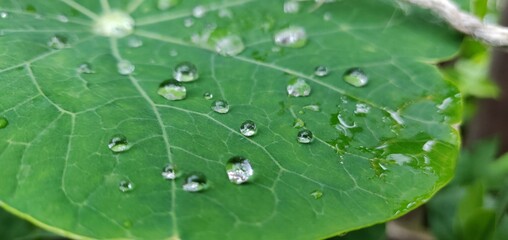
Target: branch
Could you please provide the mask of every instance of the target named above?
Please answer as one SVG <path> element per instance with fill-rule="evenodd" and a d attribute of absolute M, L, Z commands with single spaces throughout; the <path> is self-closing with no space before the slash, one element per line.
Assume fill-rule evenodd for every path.
<path fill-rule="evenodd" d="M 398 0 L 404 2 L 408 2 L 423 8 L 430 10 L 442 18 L 457 30 L 473 37 L 493 47 L 504 47 L 508 46 L 508 28 L 502 27 L 497 25 L 484 23 L 479 19 L 473 15 L 461 11 L 457 5 L 450 0 Z"/>

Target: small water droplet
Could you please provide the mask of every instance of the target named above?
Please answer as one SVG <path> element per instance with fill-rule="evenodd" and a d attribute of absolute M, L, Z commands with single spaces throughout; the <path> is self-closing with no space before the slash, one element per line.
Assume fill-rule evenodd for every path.
<path fill-rule="evenodd" d="M 330 21 L 332 18 L 332 14 L 330 12 L 326 12 L 323 16 L 323 20 L 326 21 Z"/>
<path fill-rule="evenodd" d="M 197 6 L 193 9 L 192 13 L 195 18 L 201 18 L 206 14 L 207 10 L 203 5 L 199 5 Z"/>
<path fill-rule="evenodd" d="M 237 184 L 241 184 L 246 182 L 253 176 L 254 172 L 254 171 L 248 159 L 247 159 L 243 157 L 238 156 L 230 158 L 226 165 L 226 169 L 229 180 L 233 183 Z"/>
<path fill-rule="evenodd" d="M 180 83 L 174 80 L 166 80 L 160 84 L 157 93 L 161 96 L 168 100 L 174 101 L 178 100 L 182 100 L 186 98 L 186 87 L 184 86 Z"/>
<path fill-rule="evenodd" d="M 181 0 L 158 0 L 157 4 L 157 8 L 160 10 L 166 10 L 177 5 L 180 1 Z"/>
<path fill-rule="evenodd" d="M 319 199 L 323 196 L 323 192 L 319 191 L 320 190 L 317 190 L 313 191 L 310 195 L 315 199 Z"/>
<path fill-rule="evenodd" d="M 287 91 L 290 96 L 297 97 L 302 97 L 309 96 L 311 92 L 311 88 L 309 84 L 307 84 L 305 80 L 300 78 L 296 78 L 298 79 L 291 79 L 287 87 Z"/>
<path fill-rule="evenodd" d="M 233 56 L 237 55 L 242 52 L 245 48 L 245 46 L 242 40 L 239 36 L 235 35 L 229 35 L 222 38 L 218 39 L 215 46 L 215 50 L 220 54 L 226 56 Z"/>
<path fill-rule="evenodd" d="M 313 140 L 313 133 L 309 130 L 305 129 L 300 131 L 299 131 L 297 135 L 297 141 L 300 143 L 304 144 L 308 144 L 312 142 Z"/>
<path fill-rule="evenodd" d="M 275 44 L 279 46 L 286 47 L 296 48 L 300 48 L 306 45 L 307 41 L 307 35 L 305 29 L 301 27 L 296 26 L 293 26 L 286 28 L 279 31 L 275 33 L 274 40 Z"/>
<path fill-rule="evenodd" d="M 178 56 L 178 51 L 174 50 L 170 50 L 169 54 L 171 57 L 175 57 Z"/>
<path fill-rule="evenodd" d="M 203 173 L 199 172 L 193 172 L 186 176 L 184 182 L 183 186 L 183 190 L 189 192 L 199 192 L 204 190 L 208 187 L 207 182 L 206 176 Z"/>
<path fill-rule="evenodd" d="M 298 118 L 294 120 L 293 127 L 296 128 L 302 128 L 305 126 L 305 122 L 302 119 Z"/>
<path fill-rule="evenodd" d="M 329 74 L 329 70 L 328 67 L 324 66 L 322 66 L 320 65 L 315 68 L 314 74 L 319 77 L 324 77 L 328 75 Z"/>
<path fill-rule="evenodd" d="M 230 107 L 227 101 L 223 100 L 217 100 L 212 103 L 211 108 L 214 111 L 218 113 L 225 114 L 229 112 L 230 108 Z"/>
<path fill-rule="evenodd" d="M 0 18 L 4 19 L 8 17 L 8 13 L 6 12 L 0 12 Z"/>
<path fill-rule="evenodd" d="M 284 3 L 284 12 L 287 13 L 298 13 L 300 10 L 300 3 L 294 0 L 289 0 Z"/>
<path fill-rule="evenodd" d="M 162 177 L 167 180 L 172 180 L 176 179 L 179 175 L 177 169 L 176 171 L 176 167 L 172 164 L 169 164 L 165 166 L 162 171 Z"/>
<path fill-rule="evenodd" d="M 436 141 L 432 140 L 427 141 L 423 146 L 422 149 L 423 150 L 426 152 L 430 152 L 436 143 Z"/>
<path fill-rule="evenodd" d="M 125 180 L 121 180 L 123 181 L 120 181 L 119 185 L 119 189 L 120 191 L 126 193 L 124 192 L 129 192 L 133 190 L 134 190 L 134 184 L 132 182 Z"/>
<path fill-rule="evenodd" d="M 319 105 L 315 104 L 311 104 L 311 105 L 304 106 L 303 109 L 312 111 L 317 112 L 319 112 L 321 110 Z"/>
<path fill-rule="evenodd" d="M 66 37 L 60 35 L 56 35 L 52 37 L 51 37 L 49 41 L 47 42 L 47 46 L 54 49 L 62 49 L 66 47 L 67 39 Z"/>
<path fill-rule="evenodd" d="M 213 99 L 213 94 L 209 92 L 205 92 L 203 95 L 204 99 L 209 100 Z"/>
<path fill-rule="evenodd" d="M 186 18 L 184 21 L 184 27 L 187 27 L 188 28 L 193 26 L 194 24 L 194 20 L 191 18 Z"/>
<path fill-rule="evenodd" d="M 368 77 L 364 71 L 362 69 L 358 68 L 351 68 L 345 72 L 343 76 L 343 80 L 353 86 L 357 87 L 361 87 L 365 86 L 368 82 L 369 81 Z"/>
<path fill-rule="evenodd" d="M 370 112 L 370 107 L 368 105 L 361 103 L 357 103 L 356 106 L 356 108 L 354 112 L 356 114 L 366 114 Z"/>
<path fill-rule="evenodd" d="M 124 75 L 129 75 L 133 73 L 135 69 L 135 67 L 130 61 L 126 60 L 119 60 L 117 64 L 117 70 L 119 74 Z"/>
<path fill-rule="evenodd" d="M 140 39 L 136 37 L 130 37 L 128 40 L 128 46 L 132 48 L 138 48 L 142 46 L 143 45 L 143 41 Z"/>
<path fill-rule="evenodd" d="M 58 21 L 63 22 L 61 23 L 66 23 L 70 20 L 66 17 L 68 16 L 62 15 L 57 15 L 56 17 Z"/>
<path fill-rule="evenodd" d="M 400 115 L 399 112 L 392 111 L 390 110 L 386 110 L 390 115 L 392 119 L 396 121 L 399 125 L 404 125 L 405 121 L 403 119 Z"/>
<path fill-rule="evenodd" d="M 95 22 L 93 28 L 94 33 L 102 36 L 120 38 L 129 35 L 133 32 L 135 24 L 134 20 L 131 16 L 124 12 L 120 11 L 110 11 L 100 16 Z"/>
<path fill-rule="evenodd" d="M 255 135 L 257 132 L 257 128 L 256 124 L 252 121 L 250 120 L 246 120 L 248 121 L 243 122 L 240 127 L 240 131 L 242 134 L 243 135 L 249 137 Z"/>
<path fill-rule="evenodd" d="M 92 68 L 91 64 L 87 63 L 84 63 L 79 66 L 78 65 L 77 72 L 79 74 L 91 74 L 95 73 L 92 69 Z"/>
<path fill-rule="evenodd" d="M 174 68 L 173 75 L 174 79 L 180 82 L 189 82 L 197 80 L 199 76 L 197 69 L 197 67 L 193 64 L 189 62 L 183 62 L 179 64 Z"/>
<path fill-rule="evenodd" d="M 442 103 L 437 106 L 438 109 L 442 111 L 446 110 L 453 102 L 453 98 L 451 97 L 447 97 L 449 98 L 444 99 Z"/>
<path fill-rule="evenodd" d="M 113 152 L 117 153 L 124 152 L 130 149 L 131 147 L 131 146 L 128 142 L 127 138 L 124 135 L 118 134 L 112 137 L 108 145 L 109 149 Z"/>
<path fill-rule="evenodd" d="M 7 119 L 4 117 L 0 117 L 0 129 L 6 128 L 7 127 L 9 123 Z"/>
<path fill-rule="evenodd" d="M 233 16 L 232 11 L 226 8 L 221 8 L 218 12 L 218 16 L 221 18 L 232 18 Z"/>

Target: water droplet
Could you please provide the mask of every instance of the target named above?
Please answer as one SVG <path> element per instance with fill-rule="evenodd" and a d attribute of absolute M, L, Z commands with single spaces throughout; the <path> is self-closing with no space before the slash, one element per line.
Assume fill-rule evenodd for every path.
<path fill-rule="evenodd" d="M 58 21 L 63 22 L 61 23 L 66 23 L 70 20 L 66 17 L 68 16 L 62 15 L 57 15 L 56 17 Z"/>
<path fill-rule="evenodd" d="M 169 53 L 169 54 L 171 57 L 175 57 L 178 56 L 178 51 L 175 50 L 171 50 Z"/>
<path fill-rule="evenodd" d="M 295 128 L 302 128 L 305 126 L 305 122 L 302 119 L 298 118 L 296 119 L 295 120 L 293 126 Z"/>
<path fill-rule="evenodd" d="M 319 199 L 323 196 L 323 192 L 319 191 L 320 190 L 317 190 L 313 191 L 310 195 L 315 199 Z"/>
<path fill-rule="evenodd" d="M 310 110 L 310 111 L 319 112 L 321 110 L 319 105 L 315 104 L 311 104 L 311 105 L 304 106 L 303 109 Z"/>
<path fill-rule="evenodd" d="M 254 172 L 254 171 L 248 159 L 247 159 L 243 157 L 238 156 L 230 158 L 226 165 L 226 169 L 229 180 L 233 183 L 237 184 L 241 184 L 246 182 L 253 176 Z"/>
<path fill-rule="evenodd" d="M 319 77 L 324 77 L 328 75 L 329 73 L 329 69 L 325 66 L 317 66 L 315 69 L 314 74 Z"/>
<path fill-rule="evenodd" d="M 62 49 L 66 47 L 67 39 L 66 37 L 60 35 L 56 35 L 52 37 L 51 37 L 49 41 L 47 42 L 47 46 L 54 49 Z"/>
<path fill-rule="evenodd" d="M 132 48 L 137 48 L 142 46 L 143 45 L 143 41 L 140 39 L 136 37 L 130 37 L 128 40 L 128 46 Z"/>
<path fill-rule="evenodd" d="M 399 125 L 404 125 L 405 122 L 404 121 L 398 112 L 393 111 L 389 110 L 386 110 L 390 115 L 392 119 L 396 121 Z"/>
<path fill-rule="evenodd" d="M 218 39 L 215 46 L 215 50 L 220 54 L 226 56 L 233 56 L 237 55 L 242 52 L 245 48 L 245 46 L 242 40 L 239 36 L 235 35 L 229 35 L 222 38 Z"/>
<path fill-rule="evenodd" d="M 129 192 L 133 190 L 134 188 L 134 184 L 132 182 L 124 180 L 122 180 L 119 184 L 119 190 L 122 192 Z"/>
<path fill-rule="evenodd" d="M 256 124 L 252 121 L 250 120 L 246 120 L 248 121 L 243 122 L 240 127 L 240 131 L 242 134 L 243 135 L 249 137 L 255 135 L 257 132 L 257 128 Z"/>
<path fill-rule="evenodd" d="M 395 161 L 397 164 L 402 165 L 403 165 L 412 161 L 413 159 L 409 156 L 402 154 L 391 154 L 386 157 L 387 160 Z"/>
<path fill-rule="evenodd" d="M 323 20 L 326 21 L 330 21 L 332 18 L 332 14 L 330 12 L 326 12 L 323 16 Z"/>
<path fill-rule="evenodd" d="M 294 0 L 289 0 L 284 3 L 284 12 L 287 13 L 298 13 L 300 10 L 300 6 L 299 2 L 298 2 Z"/>
<path fill-rule="evenodd" d="M 297 140 L 299 143 L 308 144 L 312 142 L 313 140 L 313 133 L 309 130 L 306 129 L 299 131 L 297 135 Z"/>
<path fill-rule="evenodd" d="M 226 8 L 221 8 L 218 12 L 218 16 L 221 18 L 232 18 L 233 16 L 232 11 Z"/>
<path fill-rule="evenodd" d="M 308 85 L 304 79 L 299 78 L 297 79 L 291 79 L 287 87 L 287 91 L 290 96 L 297 97 L 302 97 L 309 96 L 311 92 L 311 88 L 310 85 Z"/>
<path fill-rule="evenodd" d="M 158 94 L 168 100 L 174 101 L 178 100 L 182 100 L 186 98 L 186 87 L 184 86 L 180 83 L 174 80 L 166 80 L 160 84 L 159 88 L 157 92 Z"/>
<path fill-rule="evenodd" d="M 430 152 L 436 143 L 436 141 L 432 140 L 427 141 L 423 146 L 422 149 L 423 150 L 426 152 Z"/>
<path fill-rule="evenodd" d="M 0 117 L 0 129 L 6 128 L 7 127 L 9 123 L 7 119 L 4 117 Z"/>
<path fill-rule="evenodd" d="M 135 69 L 135 67 L 130 61 L 126 60 L 119 60 L 117 64 L 117 70 L 119 74 L 124 75 L 129 75 L 133 73 Z"/>
<path fill-rule="evenodd" d="M 181 0 L 158 0 L 157 7 L 160 10 L 166 10 L 177 5 L 180 1 Z"/>
<path fill-rule="evenodd" d="M 95 22 L 93 28 L 94 33 L 102 36 L 120 38 L 129 35 L 133 32 L 135 24 L 134 20 L 131 16 L 124 12 L 118 11 L 110 11 L 100 16 Z"/>
<path fill-rule="evenodd" d="M 90 74 L 95 73 L 92 69 L 92 68 L 91 64 L 87 63 L 84 63 L 79 66 L 78 65 L 77 72 L 79 74 Z"/>
<path fill-rule="evenodd" d="M 367 105 L 362 103 L 358 103 L 357 105 L 356 103 L 356 108 L 354 112 L 356 114 L 365 114 L 369 113 L 370 109 L 371 108 Z"/>
<path fill-rule="evenodd" d="M 194 20 L 191 18 L 186 18 L 184 21 L 184 26 L 188 28 L 193 26 L 194 24 Z"/>
<path fill-rule="evenodd" d="M 0 12 L 0 18 L 4 19 L 8 17 L 8 13 L 6 12 Z"/>
<path fill-rule="evenodd" d="M 213 99 L 213 94 L 209 92 L 205 92 L 203 95 L 204 99 L 209 100 Z"/>
<path fill-rule="evenodd" d="M 207 182 L 206 176 L 202 173 L 198 172 L 193 172 L 185 177 L 184 183 L 183 186 L 183 190 L 189 192 L 199 192 L 204 190 L 208 187 Z"/>
<path fill-rule="evenodd" d="M 114 136 L 113 136 L 110 141 L 108 145 L 109 149 L 114 152 L 117 153 L 124 152 L 130 149 L 131 147 L 131 146 L 128 142 L 127 138 L 124 135 L 118 134 Z"/>
<path fill-rule="evenodd" d="M 451 97 L 447 97 L 449 98 L 444 99 L 442 103 L 437 106 L 438 109 L 442 111 L 446 110 L 453 102 L 453 98 Z"/>
<path fill-rule="evenodd" d="M 197 6 L 193 9 L 192 13 L 195 18 L 201 18 L 206 14 L 207 10 L 203 5 L 199 5 Z"/>
<path fill-rule="evenodd" d="M 224 114 L 229 112 L 230 108 L 230 107 L 227 101 L 223 100 L 217 100 L 212 103 L 211 108 L 214 111 L 218 113 Z"/>
<path fill-rule="evenodd" d="M 173 164 L 167 164 L 163 169 L 162 174 L 161 174 L 164 179 L 168 180 L 172 180 L 176 179 L 179 175 L 178 172 Z"/>
<path fill-rule="evenodd" d="M 278 46 L 296 48 L 300 48 L 306 45 L 307 41 L 307 35 L 305 29 L 301 27 L 296 26 L 292 26 L 281 30 L 276 33 L 274 37 L 274 41 Z"/>
<path fill-rule="evenodd" d="M 199 76 L 197 69 L 197 67 L 193 64 L 189 62 L 183 62 L 179 64 L 174 68 L 173 75 L 174 79 L 180 82 L 189 82 L 197 80 Z"/>
<path fill-rule="evenodd" d="M 368 82 L 369 81 L 368 77 L 364 71 L 359 68 L 351 68 L 344 73 L 343 78 L 344 81 L 356 87 L 361 87 L 365 86 Z"/>

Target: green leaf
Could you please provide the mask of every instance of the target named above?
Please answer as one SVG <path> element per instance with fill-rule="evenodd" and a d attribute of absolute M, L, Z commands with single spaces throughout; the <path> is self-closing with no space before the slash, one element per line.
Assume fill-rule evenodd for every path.
<path fill-rule="evenodd" d="M 451 179 L 459 146 L 459 137 L 456 127 L 461 118 L 461 100 L 456 88 L 444 81 L 433 63 L 454 56 L 462 38 L 448 27 L 435 23 L 431 14 L 419 10 L 407 15 L 390 1 L 338 1 L 317 6 L 313 1 L 300 2 L 299 13 L 284 13 L 283 1 L 228 0 L 188 1 L 158 3 L 154 1 L 43 1 L 3 1 L 1 8 L 0 36 L 0 114 L 10 123 L 1 129 L 0 152 L 0 206 L 45 228 L 71 238 L 210 239 L 313 239 L 334 236 L 401 216 L 426 201 Z M 173 77 L 172 69 L 186 60 L 198 68 L 199 80 L 182 83 L 186 88 L 185 100 L 171 101 L 157 94 L 160 83 Z M 208 180 L 206 190 L 198 193 L 183 191 L 184 176 L 172 181 L 162 179 L 162 169 L 170 162 L 184 175 L 196 171 L 203 173 Z M 225 170 L 227 161 L 234 156 L 244 156 L 252 165 L 255 174 L 248 184 L 236 185 L 229 181 Z M 273 38 L 276 33 L 291 26 L 303 30 L 309 38 L 289 47 L 276 47 Z M 313 91 L 306 97 L 288 97 L 287 83 L 295 78 L 303 78 Z M 229 113 L 221 114 L 211 110 L 212 101 L 202 97 L 205 92 L 214 94 L 213 100 L 225 99 L 230 105 Z M 313 133 L 314 141 L 308 144 L 298 144 L 295 120 Z M 356 88 L 343 80 L 343 73 L 358 67 L 369 80 L 358 79 Z M 247 119 L 257 124 L 257 135 L 244 138 L 239 127 Z M 320 65 L 328 67 L 331 73 L 323 77 L 314 76 L 314 69 Z M 163 91 L 167 98 L 182 98 L 182 92 L 173 90 Z M 109 9 L 130 13 L 135 23 L 133 32 L 127 15 Z M 223 36 L 237 36 L 228 39 L 234 48 L 219 40 Z M 213 52 L 216 47 L 230 57 Z M 106 37 L 97 34 L 110 34 L 120 38 Z"/>

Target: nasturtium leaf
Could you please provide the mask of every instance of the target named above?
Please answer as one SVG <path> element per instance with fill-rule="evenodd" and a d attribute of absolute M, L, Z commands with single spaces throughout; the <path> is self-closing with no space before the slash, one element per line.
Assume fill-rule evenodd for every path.
<path fill-rule="evenodd" d="M 454 55 L 461 40 L 460 36 L 425 12 L 400 10 L 394 2 L 369 0 L 335 1 L 319 4 L 314 1 L 300 1 L 298 10 L 284 11 L 284 1 L 239 0 L 181 1 L 130 0 L 76 1 L 71 0 L 51 1 L 2 1 L 0 12 L 0 114 L 9 124 L 0 130 L 0 206 L 47 229 L 72 238 L 211 239 L 314 239 L 332 236 L 396 218 L 426 201 L 450 180 L 459 148 L 459 137 L 456 128 L 461 116 L 461 100 L 456 88 L 445 82 L 433 64 Z M 173 69 L 185 61 L 197 67 L 197 76 L 185 71 L 181 83 L 186 88 L 186 97 L 172 102 L 157 93 L 161 83 L 174 77 Z M 233 184 L 228 177 L 225 166 L 233 156 L 248 159 L 254 175 L 235 175 L 243 184 Z M 301 79 L 310 86 L 310 96 L 288 96 L 287 85 L 295 79 Z M 369 82 L 353 85 L 344 80 L 344 72 L 354 68 L 360 69 Z M 257 133 L 249 137 L 242 135 L 239 126 L 248 119 L 256 124 Z M 298 33 L 275 42 L 274 35 L 284 29 L 304 29 Z M 313 134 L 310 143 L 304 144 L 297 142 L 297 134 L 305 128 Z M 177 179 L 164 179 L 162 170 L 171 163 Z M 324 76 L 313 75 L 317 66 L 326 66 L 329 72 Z M 199 193 L 184 191 L 184 182 L 187 189 L 200 189 Z"/>

